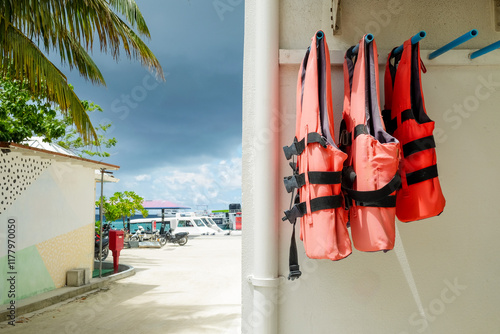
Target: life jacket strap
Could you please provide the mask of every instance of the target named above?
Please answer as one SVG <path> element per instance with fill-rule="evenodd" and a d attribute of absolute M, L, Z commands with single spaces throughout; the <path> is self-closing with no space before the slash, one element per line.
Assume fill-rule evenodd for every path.
<path fill-rule="evenodd" d="M 289 273 L 288 280 L 294 280 L 300 277 L 301 273 L 299 269 L 297 248 L 295 238 L 295 232 L 296 220 L 292 223 L 293 229 L 291 237 L 290 247 L 289 254 Z M 294 201 L 294 197 L 292 193 L 292 199 L 291 206 L 292 203 L 299 204 L 300 200 L 299 194 L 297 193 Z"/>
<path fill-rule="evenodd" d="M 289 146 L 284 146 L 283 149 L 286 159 L 290 160 L 293 155 L 300 155 L 305 149 L 306 143 L 305 138 L 299 141 L 295 136 L 293 143 Z M 325 148 L 327 147 L 327 142 L 325 137 L 320 134 L 316 132 L 312 132 L 307 134 L 307 144 L 318 143 Z"/>
<path fill-rule="evenodd" d="M 310 171 L 308 174 L 309 184 L 326 184 L 330 185 L 335 184 L 341 184 L 342 172 L 332 172 L 324 171 L 320 172 L 314 171 Z M 296 188 L 300 188 L 306 184 L 305 173 L 297 174 L 290 176 L 284 178 L 284 184 L 286 189 L 289 194 Z"/>
<path fill-rule="evenodd" d="M 395 207 L 396 205 L 396 197 L 395 195 L 391 195 L 383 198 L 376 201 L 367 202 L 355 201 L 355 202 L 357 206 L 372 207 L 379 207 L 386 208 Z"/>
<path fill-rule="evenodd" d="M 301 275 L 301 271 L 299 270 L 298 257 L 298 253 L 295 238 L 295 224 L 293 224 L 293 229 L 291 239 L 289 255 L 289 271 L 288 280 L 292 280 L 298 279 Z"/>
<path fill-rule="evenodd" d="M 399 189 L 401 185 L 401 178 L 399 174 L 395 174 L 391 181 L 381 188 L 377 190 L 369 191 L 358 191 L 348 187 L 346 182 L 343 183 L 342 188 L 349 198 L 355 201 L 356 204 L 361 206 L 380 207 L 396 207 L 396 196 L 390 196 L 393 192 Z"/>
<path fill-rule="evenodd" d="M 381 112 L 385 127 L 386 127 L 386 132 L 387 132 L 392 135 L 394 132 L 397 126 L 397 122 L 395 125 L 392 121 L 393 121 L 391 118 L 391 110 L 390 110 L 385 109 Z"/>
<path fill-rule="evenodd" d="M 436 146 L 434 139 L 433 135 L 414 140 L 410 142 L 403 145 L 403 153 L 404 157 L 408 157 L 412 154 L 428 149 L 435 148 Z"/>
<path fill-rule="evenodd" d="M 330 209 L 334 209 L 338 208 L 342 206 L 342 195 L 334 195 L 332 196 L 326 196 L 314 198 L 310 200 L 310 205 L 311 213 L 317 211 Z M 303 217 L 307 212 L 307 207 L 306 202 L 300 202 L 300 203 L 293 205 L 291 209 L 284 211 L 285 216 L 282 218 L 282 222 L 288 220 L 291 224 L 295 224 L 297 218 Z"/>
<path fill-rule="evenodd" d="M 439 176 L 438 175 L 437 165 L 433 165 L 428 167 L 418 170 L 414 172 L 408 173 L 406 175 L 407 184 L 410 185 L 428 180 Z"/>
<path fill-rule="evenodd" d="M 391 111 L 389 110 L 383 110 L 382 113 L 384 122 L 386 127 L 386 131 L 390 134 L 393 134 L 394 132 L 397 128 L 397 118 L 395 118 L 391 119 Z M 401 112 L 401 123 L 411 119 L 415 119 L 414 112 L 410 109 L 408 109 Z"/>
<path fill-rule="evenodd" d="M 348 132 L 346 128 L 344 126 L 343 130 L 341 125 L 341 131 L 339 140 L 341 146 L 348 146 L 352 144 L 352 143 L 359 135 L 364 134 L 369 134 L 367 127 L 365 124 L 360 124 L 356 126 L 355 127 L 353 132 Z"/>

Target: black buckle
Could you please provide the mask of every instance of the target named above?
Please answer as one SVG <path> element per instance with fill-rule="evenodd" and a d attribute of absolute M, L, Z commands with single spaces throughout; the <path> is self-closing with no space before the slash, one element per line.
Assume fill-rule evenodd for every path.
<path fill-rule="evenodd" d="M 340 145 L 344 146 L 348 146 L 351 145 L 351 133 L 344 129 L 344 130 L 341 131 L 339 138 Z"/>
<path fill-rule="evenodd" d="M 284 146 L 283 149 L 285 156 L 287 160 L 290 160 L 293 155 L 297 155 L 296 138 L 293 143 L 289 146 Z"/>
<path fill-rule="evenodd" d="M 298 218 L 303 217 L 304 214 L 306 210 L 305 203 L 304 201 L 303 203 L 295 204 L 291 209 L 284 211 L 285 216 L 281 220 L 284 221 L 288 220 L 291 224 L 295 224 L 297 219 Z"/>
<path fill-rule="evenodd" d="M 295 224 L 296 223 L 297 215 L 292 212 L 293 208 L 292 209 L 284 211 L 285 216 L 283 218 L 282 216 L 282 221 L 284 221 L 288 220 L 291 224 Z"/>
<path fill-rule="evenodd" d="M 301 272 L 299 269 L 299 265 L 291 265 L 290 268 L 290 272 L 287 279 L 292 281 L 299 278 L 301 276 Z"/>
<path fill-rule="evenodd" d="M 284 177 L 284 184 L 286 189 L 288 193 L 291 193 L 295 188 L 299 188 L 298 181 L 297 183 L 296 175 L 294 175 L 290 176 Z"/>

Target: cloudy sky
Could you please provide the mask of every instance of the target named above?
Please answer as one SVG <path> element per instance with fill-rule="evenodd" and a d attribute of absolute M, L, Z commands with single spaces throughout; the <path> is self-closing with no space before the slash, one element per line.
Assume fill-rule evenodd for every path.
<path fill-rule="evenodd" d="M 104 76 L 107 86 L 94 86 L 79 77 L 77 73 L 65 72 L 80 98 L 93 101 L 103 108 L 105 112 L 90 116 L 94 125 L 102 121 L 113 123 L 108 137 L 116 137 L 119 144 L 109 152 L 113 155 L 103 161 L 122 167 L 114 175 L 121 180 L 118 184 L 105 184 L 105 195 L 124 190 L 134 191 L 146 199 L 164 199 L 196 209 L 206 205 L 211 209 L 227 209 L 229 203 L 241 203 L 241 115 L 244 1 L 228 0 L 137 0 L 138 4 L 150 30 L 151 38 L 147 43 L 162 65 L 166 78 L 166 82 L 158 82 L 153 75 L 137 61 L 129 61 L 123 53 L 119 62 L 114 62 L 111 56 L 94 51 L 93 57 Z"/>

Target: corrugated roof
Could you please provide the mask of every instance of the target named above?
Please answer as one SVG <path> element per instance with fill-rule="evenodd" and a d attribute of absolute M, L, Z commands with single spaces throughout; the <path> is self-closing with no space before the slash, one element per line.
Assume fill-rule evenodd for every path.
<path fill-rule="evenodd" d="M 55 143 L 48 143 L 43 141 L 44 137 L 33 137 L 22 143 L 26 144 L 31 147 L 40 149 L 59 153 L 71 156 L 78 156 L 69 150 L 64 148 L 59 145 Z"/>
<path fill-rule="evenodd" d="M 65 162 L 69 162 L 76 165 L 80 165 L 88 168 L 97 169 L 103 168 L 107 170 L 117 170 L 121 167 L 118 166 L 98 161 L 87 159 L 79 157 L 73 154 L 69 154 L 58 152 L 54 149 L 55 150 L 49 150 L 42 148 L 31 146 L 27 144 L 21 144 L 4 142 L 0 142 L 0 148 L 3 153 L 14 152 L 29 156 L 38 156 L 42 158 L 51 159 L 58 161 Z M 39 143 L 33 143 L 33 145 L 43 145 Z M 63 148 L 59 146 L 61 149 Z"/>

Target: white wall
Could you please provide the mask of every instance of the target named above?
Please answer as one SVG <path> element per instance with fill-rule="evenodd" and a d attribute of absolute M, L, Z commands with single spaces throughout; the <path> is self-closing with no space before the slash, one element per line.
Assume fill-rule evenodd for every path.
<path fill-rule="evenodd" d="M 21 179 L 26 178 L 33 178 L 12 204 L 8 206 L 2 214 L 2 218 L 14 217 L 18 220 L 17 243 L 16 249 L 20 250 L 93 223 L 94 219 L 94 170 L 75 165 L 43 159 L 36 157 L 28 157 L 34 161 L 44 161 L 45 164 L 39 175 L 26 173 L 21 175 Z M 0 252 L 0 257 L 5 256 L 7 248 L 1 247 Z M 9 153 L 6 157 L 20 155 L 16 153 Z"/>
<path fill-rule="evenodd" d="M 500 123 L 500 66 L 431 66 L 426 61 L 428 72 L 423 75 L 423 87 L 428 114 L 435 121 L 439 174 L 447 205 L 441 216 L 414 223 L 396 222 L 399 233 L 395 250 L 388 253 L 364 253 L 354 250 L 351 256 L 338 262 L 306 259 L 301 240 L 298 241 L 302 278 L 293 282 L 282 280 L 278 288 L 278 304 L 255 310 L 252 304 L 252 287 L 245 278 L 253 272 L 253 250 L 254 240 L 252 202 L 254 196 L 252 182 L 259 176 L 253 174 L 252 161 L 258 158 L 259 135 L 264 131 L 253 126 L 252 119 L 254 112 L 252 94 L 253 81 L 251 51 L 254 35 L 252 14 L 255 2 L 247 0 L 246 7 L 243 148 L 243 202 L 246 220 L 243 237 L 243 333 L 252 333 L 251 324 L 272 309 L 278 310 L 279 333 L 497 333 L 499 328 L 500 284 L 500 233 L 498 196 L 500 152 L 498 130 Z M 493 30 L 492 1 L 399 1 L 401 7 L 394 7 L 394 1 L 342 1 L 341 35 L 335 37 L 329 32 L 329 1 L 306 2 L 294 0 L 282 0 L 280 4 L 281 49 L 306 49 L 316 29 L 324 29 L 331 49 L 344 50 L 358 40 L 364 32 L 374 32 L 379 50 L 389 50 L 420 30 L 427 30 L 428 36 L 421 44 L 422 49 L 435 49 L 473 28 L 479 29 L 479 36 L 466 44 L 463 48 L 478 48 L 498 40 L 500 35 Z M 280 66 L 280 119 L 278 148 L 291 142 L 294 134 L 295 98 L 298 64 Z M 279 226 L 279 274 L 286 277 L 288 273 L 288 253 L 291 231 L 290 224 L 276 221 Z M 336 130 L 340 124 L 343 92 L 343 75 L 340 65 L 332 68 L 333 93 Z M 276 181 L 281 190 L 276 211 L 281 212 L 289 206 L 289 196 L 282 186 L 282 177 L 289 174 L 290 168 L 280 152 L 280 175 Z M 380 15 L 390 10 L 398 13 L 383 21 Z M 384 67 L 380 66 L 380 76 L 382 81 Z"/>

